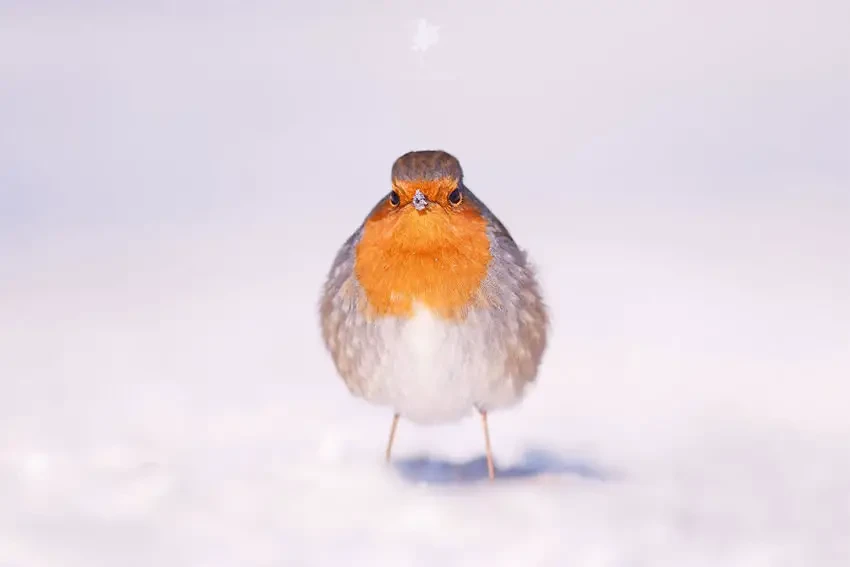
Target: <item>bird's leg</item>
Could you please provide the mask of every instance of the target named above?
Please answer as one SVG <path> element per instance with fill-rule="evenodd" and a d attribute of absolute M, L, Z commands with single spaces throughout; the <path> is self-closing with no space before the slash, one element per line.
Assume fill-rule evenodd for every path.
<path fill-rule="evenodd" d="M 394 440 L 396 430 L 400 415 L 396 413 L 393 418 L 391 429 L 387 446 L 385 456 L 386 454 L 386 461 L 389 462 L 390 461 L 392 445 Z"/>
<path fill-rule="evenodd" d="M 491 481 L 495 478 L 495 474 L 493 461 L 491 447 L 488 424 L 487 417 L 487 412 L 479 409 L 482 420 L 485 440 L 488 474 Z"/>

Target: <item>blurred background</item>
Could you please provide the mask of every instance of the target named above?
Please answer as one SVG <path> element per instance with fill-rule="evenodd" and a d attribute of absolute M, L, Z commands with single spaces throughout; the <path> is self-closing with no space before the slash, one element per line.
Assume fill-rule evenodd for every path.
<path fill-rule="evenodd" d="M 686 559 L 764 560 L 763 565 L 824 565 L 845 557 L 850 493 L 850 115 L 850 6 L 845 2 L 479 2 L 210 2 L 0 1 L 0 430 L 0 564 L 13 566 L 127 563 L 222 564 L 377 564 L 384 559 L 462 564 L 459 558 L 561 565 L 566 557 L 616 564 L 618 554 L 655 565 L 674 548 Z M 333 254 L 388 188 L 391 161 L 408 150 L 440 148 L 460 157 L 468 185 L 498 214 L 536 263 L 553 316 L 553 335 L 538 385 L 525 404 L 490 420 L 497 459 L 518 461 L 530 444 L 634 473 L 654 488 L 588 496 L 531 488 L 520 516 L 502 491 L 504 516 L 489 511 L 488 501 L 419 493 L 378 468 L 391 415 L 349 397 L 320 344 L 316 306 Z M 445 427 L 400 426 L 397 453 L 462 461 L 482 454 L 477 422 Z M 446 521 L 485 522 L 490 537 L 463 533 L 476 552 L 463 557 Z M 535 532 L 501 540 L 516 555 L 487 546 L 521 516 Z M 418 518 L 394 527 L 361 517 L 386 496 L 384 518 Z M 665 536 L 643 531 L 649 508 Z M 583 535 L 564 547 L 557 525 Z M 690 525 L 667 514 L 688 509 Z"/>

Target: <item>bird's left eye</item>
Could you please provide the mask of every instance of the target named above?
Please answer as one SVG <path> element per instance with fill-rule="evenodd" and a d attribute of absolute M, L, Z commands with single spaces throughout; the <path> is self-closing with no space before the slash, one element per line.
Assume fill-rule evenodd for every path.
<path fill-rule="evenodd" d="M 460 204 L 462 200 L 462 196 L 459 188 L 454 189 L 448 196 L 448 200 L 452 205 L 456 206 Z"/>
<path fill-rule="evenodd" d="M 392 206 L 398 206 L 400 202 L 400 198 L 397 192 L 395 191 L 391 191 L 389 199 Z"/>

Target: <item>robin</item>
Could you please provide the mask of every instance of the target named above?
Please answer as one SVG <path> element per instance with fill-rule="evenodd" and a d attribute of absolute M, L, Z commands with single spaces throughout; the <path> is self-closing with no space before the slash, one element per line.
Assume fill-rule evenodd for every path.
<path fill-rule="evenodd" d="M 394 410 L 385 456 L 389 462 L 399 417 L 424 425 L 456 421 L 475 411 L 482 419 L 489 479 L 495 476 L 487 417 L 490 411 L 515 405 L 524 398 L 526 387 L 535 381 L 547 341 L 549 318 L 534 270 L 512 236 L 492 211 L 464 183 L 462 167 L 454 156 L 443 151 L 413 151 L 398 157 L 391 168 L 391 188 L 340 248 L 329 271 L 320 299 L 320 319 L 323 341 L 342 380 L 354 396 Z"/>

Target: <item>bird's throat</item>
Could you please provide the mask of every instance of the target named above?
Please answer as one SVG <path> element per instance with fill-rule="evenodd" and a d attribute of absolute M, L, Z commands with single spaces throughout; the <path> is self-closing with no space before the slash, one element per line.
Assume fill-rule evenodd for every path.
<path fill-rule="evenodd" d="M 486 230 L 486 221 L 479 215 L 465 215 L 457 218 L 434 219 L 429 227 L 413 222 L 390 226 L 382 223 L 385 219 L 373 219 L 365 223 L 362 236 L 356 248 L 355 273 L 366 298 L 365 314 L 370 318 L 388 316 L 409 317 L 413 315 L 415 306 L 420 305 L 447 319 L 463 318 L 470 308 L 482 302 L 481 285 L 486 276 L 491 258 L 489 239 Z M 440 222 L 451 223 L 441 227 Z"/>

